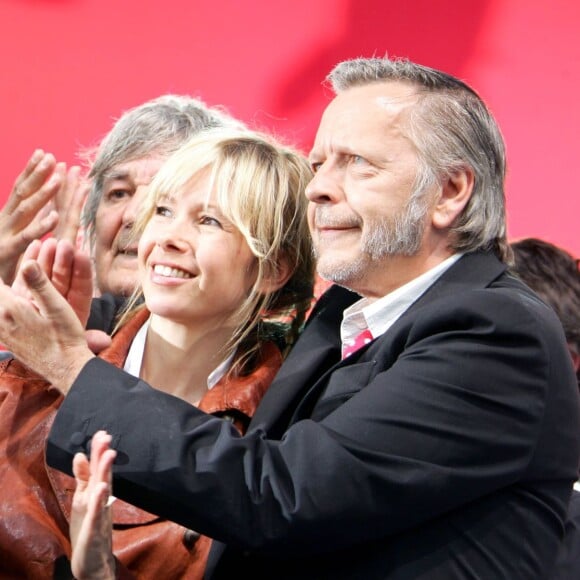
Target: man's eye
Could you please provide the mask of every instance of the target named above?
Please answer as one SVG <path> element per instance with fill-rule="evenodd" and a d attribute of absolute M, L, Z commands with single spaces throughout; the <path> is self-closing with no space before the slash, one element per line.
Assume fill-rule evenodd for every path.
<path fill-rule="evenodd" d="M 360 165 L 368 163 L 367 162 L 365 158 L 359 155 L 352 155 L 351 158 L 351 162 L 356 165 Z"/>
<path fill-rule="evenodd" d="M 311 164 L 311 168 L 314 173 L 315 173 L 319 170 L 322 165 L 322 162 L 312 162 Z"/>
<path fill-rule="evenodd" d="M 112 201 L 124 199 L 128 197 L 131 197 L 131 193 L 128 190 L 124 189 L 113 189 L 108 192 L 107 197 L 108 199 Z"/>

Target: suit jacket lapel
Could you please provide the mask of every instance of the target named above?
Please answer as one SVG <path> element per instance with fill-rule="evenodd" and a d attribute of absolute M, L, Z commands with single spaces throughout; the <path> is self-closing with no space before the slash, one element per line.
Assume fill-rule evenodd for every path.
<path fill-rule="evenodd" d="M 312 312 L 301 336 L 283 364 L 275 379 L 262 400 L 248 428 L 261 428 L 267 430 L 269 437 L 277 438 L 282 435 L 298 403 L 303 396 L 324 372 L 340 360 L 341 345 L 340 340 L 340 327 L 343 311 L 361 297 L 356 294 L 337 286 L 331 286 L 319 300 Z"/>

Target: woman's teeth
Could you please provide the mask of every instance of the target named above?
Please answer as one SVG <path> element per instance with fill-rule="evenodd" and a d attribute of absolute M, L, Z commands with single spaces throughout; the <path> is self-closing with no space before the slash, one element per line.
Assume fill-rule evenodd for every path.
<path fill-rule="evenodd" d="M 155 265 L 152 270 L 157 274 L 165 277 L 184 278 L 192 278 L 191 274 L 182 270 L 163 265 Z"/>

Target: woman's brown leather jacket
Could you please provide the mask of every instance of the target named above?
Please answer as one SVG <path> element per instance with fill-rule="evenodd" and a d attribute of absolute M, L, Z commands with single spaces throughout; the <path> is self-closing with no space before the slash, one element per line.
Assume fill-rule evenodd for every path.
<path fill-rule="evenodd" d="M 15 360 L 4 360 L 0 365 L 0 579 L 31 579 L 72 578 L 69 561 L 71 550 L 68 531 L 71 501 L 75 483 L 73 479 L 47 466 L 45 459 L 45 443 L 56 412 L 62 401 L 60 392 Z M 118 500 L 113 503 L 113 549 L 118 562 L 119 578 L 155 579 L 164 578 L 202 579 L 211 539 Z M 244 422 L 251 416 L 282 362 L 280 351 L 269 342 L 263 350 L 261 363 L 252 374 L 233 380 L 223 379 L 204 396 L 198 407 L 207 412 L 229 415 L 241 431 L 245 428 Z M 149 314 L 142 310 L 114 338 L 111 347 L 99 355 L 118 366 L 123 365 L 132 339 Z"/>

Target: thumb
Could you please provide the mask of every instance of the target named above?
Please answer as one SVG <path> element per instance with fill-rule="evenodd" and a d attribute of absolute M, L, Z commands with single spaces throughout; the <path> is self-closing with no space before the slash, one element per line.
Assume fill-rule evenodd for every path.
<path fill-rule="evenodd" d="M 44 282 L 48 281 L 48 280 L 44 274 L 44 281 L 43 280 L 43 273 L 38 263 L 34 260 L 28 260 L 22 264 L 21 269 L 22 275 L 27 285 L 30 290 L 35 289 L 41 288 Z"/>
<path fill-rule="evenodd" d="M 21 270 L 22 278 L 35 303 L 40 310 L 45 313 L 55 309 L 61 309 L 63 298 L 54 287 L 43 270 L 35 260 L 29 260 L 22 264 Z"/>

